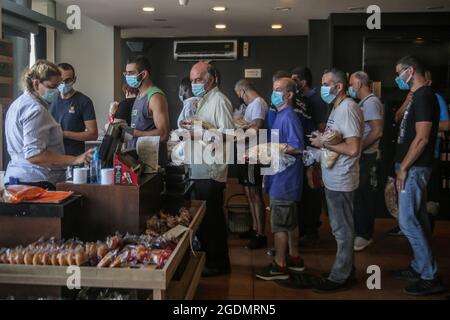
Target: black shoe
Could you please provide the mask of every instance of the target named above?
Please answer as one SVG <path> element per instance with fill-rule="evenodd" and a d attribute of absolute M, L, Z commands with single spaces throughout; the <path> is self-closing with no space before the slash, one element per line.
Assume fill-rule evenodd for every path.
<path fill-rule="evenodd" d="M 401 270 L 393 271 L 392 270 L 391 275 L 394 279 L 408 281 L 416 281 L 420 280 L 420 274 L 418 273 L 410 266 L 409 268 Z"/>
<path fill-rule="evenodd" d="M 289 274 L 286 267 L 281 267 L 274 261 L 272 261 L 272 263 L 258 272 L 256 273 L 256 277 L 263 280 L 285 280 L 289 279 Z"/>
<path fill-rule="evenodd" d="M 347 280 L 346 282 L 342 283 L 337 283 L 326 278 L 322 278 L 315 284 L 314 285 L 312 290 L 317 293 L 331 293 L 344 290 L 348 290 L 350 288 Z"/>
<path fill-rule="evenodd" d="M 257 232 L 253 229 L 249 231 L 244 233 L 241 233 L 239 236 L 240 239 L 250 239 L 254 238 L 257 234 Z"/>
<path fill-rule="evenodd" d="M 320 239 L 318 234 L 307 234 L 300 238 L 299 245 L 302 246 L 313 246 L 318 244 Z"/>
<path fill-rule="evenodd" d="M 351 273 L 349 277 L 346 282 L 347 282 L 348 285 L 354 285 L 357 283 L 356 270 L 356 269 L 353 265 Z M 322 278 L 328 279 L 330 274 L 331 273 L 322 273 Z"/>
<path fill-rule="evenodd" d="M 404 234 L 401 230 L 399 226 L 396 227 L 388 231 L 388 235 L 393 236 L 404 236 Z"/>
<path fill-rule="evenodd" d="M 426 280 L 420 279 L 420 280 L 410 285 L 403 290 L 404 293 L 409 295 L 418 296 L 425 296 L 429 295 L 438 294 L 445 292 L 445 289 L 442 283 L 439 279 L 430 280 Z"/>
<path fill-rule="evenodd" d="M 294 274 L 290 274 L 290 276 L 288 280 L 277 281 L 277 285 L 278 284 L 283 287 L 287 288 L 296 289 L 308 289 L 313 288 L 314 284 L 318 281 L 317 277 L 314 276 L 310 274 L 304 273 L 292 273 Z"/>
<path fill-rule="evenodd" d="M 305 270 L 305 266 L 304 261 L 302 258 L 293 258 L 289 256 L 288 258 L 287 256 L 286 262 L 288 270 L 294 272 L 302 272 Z"/>
<path fill-rule="evenodd" d="M 256 235 L 256 236 L 252 238 L 249 242 L 246 247 L 250 250 L 254 250 L 263 248 L 267 247 L 267 237 L 262 235 Z"/>

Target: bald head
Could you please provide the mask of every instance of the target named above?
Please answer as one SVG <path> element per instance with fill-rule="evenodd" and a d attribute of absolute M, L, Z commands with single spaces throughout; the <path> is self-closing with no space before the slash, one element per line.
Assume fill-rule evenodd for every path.
<path fill-rule="evenodd" d="M 193 66 L 190 73 L 190 79 L 192 84 L 204 84 L 207 92 L 216 86 L 216 81 L 214 73 L 215 73 L 214 67 L 208 63 L 203 61 L 200 61 Z"/>
<path fill-rule="evenodd" d="M 355 93 L 357 98 L 361 99 L 364 98 L 371 93 L 371 81 L 368 74 L 366 72 L 362 71 L 357 71 L 350 76 L 349 85 L 349 86 L 353 88 L 353 90 Z"/>
<path fill-rule="evenodd" d="M 285 77 L 279 79 L 274 82 L 273 87 L 273 91 L 279 92 L 283 93 L 283 99 L 285 103 L 282 107 L 292 105 L 293 103 L 296 90 L 296 85 L 295 81 L 290 78 Z"/>

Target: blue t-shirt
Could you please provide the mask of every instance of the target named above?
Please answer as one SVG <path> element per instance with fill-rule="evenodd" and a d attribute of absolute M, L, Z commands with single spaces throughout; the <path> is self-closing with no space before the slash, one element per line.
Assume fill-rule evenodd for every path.
<path fill-rule="evenodd" d="M 70 99 L 62 99 L 60 95 L 54 100 L 49 109 L 50 112 L 55 119 L 62 127 L 63 131 L 82 132 L 86 130 L 85 122 L 96 119 L 95 111 L 91 99 L 80 92 L 77 91 Z M 82 141 L 78 141 L 64 138 L 64 146 L 67 155 L 77 156 L 85 152 L 85 143 Z"/>
<path fill-rule="evenodd" d="M 300 201 L 301 197 L 303 182 L 303 164 L 301 156 L 298 155 L 294 164 L 282 172 L 274 175 L 265 176 L 264 187 L 265 185 L 265 192 L 269 194 L 271 198 L 274 198 L 279 200 Z M 299 118 L 291 106 L 277 113 L 277 114 L 272 130 L 278 129 L 279 137 L 279 143 L 285 143 L 294 148 L 300 150 L 304 150 L 303 128 Z"/>

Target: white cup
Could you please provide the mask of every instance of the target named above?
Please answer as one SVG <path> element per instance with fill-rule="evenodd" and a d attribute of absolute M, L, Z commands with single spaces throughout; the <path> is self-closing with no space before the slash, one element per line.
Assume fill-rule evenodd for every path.
<path fill-rule="evenodd" d="M 101 172 L 101 184 L 104 185 L 113 185 L 114 183 L 114 169 L 110 168 L 112 169 L 107 168 L 109 169 L 102 169 Z"/>
<path fill-rule="evenodd" d="M 75 168 L 73 171 L 73 184 L 87 184 L 88 168 Z"/>

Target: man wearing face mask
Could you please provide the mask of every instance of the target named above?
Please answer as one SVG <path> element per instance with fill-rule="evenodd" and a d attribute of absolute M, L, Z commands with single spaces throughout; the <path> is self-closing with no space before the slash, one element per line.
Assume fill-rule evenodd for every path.
<path fill-rule="evenodd" d="M 271 225 L 274 236 L 275 257 L 271 264 L 256 273 L 256 277 L 265 280 L 289 280 L 289 271 L 300 272 L 304 270 L 304 262 L 299 253 L 298 242 L 299 238 L 298 229 L 297 204 L 301 199 L 303 180 L 303 164 L 301 157 L 297 155 L 294 164 L 288 167 L 283 172 L 265 176 L 264 181 L 265 192 L 270 195 L 271 219 Z M 295 82 L 289 78 L 282 78 L 274 82 L 271 102 L 277 109 L 278 113 L 272 128 L 272 134 L 278 135 L 279 143 L 286 143 L 296 150 L 304 150 L 303 129 L 300 120 L 293 109 L 296 87 Z"/>
<path fill-rule="evenodd" d="M 350 78 L 350 84 L 348 92 L 351 97 L 360 101 L 358 105 L 363 110 L 364 120 L 364 130 L 362 144 L 362 152 L 360 160 L 360 167 L 359 186 L 355 193 L 354 206 L 355 232 L 356 236 L 354 246 L 354 251 L 362 251 L 373 242 L 372 238 L 374 225 L 376 203 L 374 203 L 377 188 L 376 181 L 377 177 L 376 173 L 379 148 L 379 142 L 383 133 L 383 117 L 384 109 L 382 103 L 371 91 L 369 77 L 364 71 L 359 71 L 352 74 Z"/>
<path fill-rule="evenodd" d="M 327 129 L 334 130 L 342 134 L 343 141 L 336 145 L 322 144 L 319 137 L 310 138 L 312 145 L 319 148 L 325 148 L 340 154 L 332 168 L 327 168 L 324 162 L 322 162 L 322 176 L 325 187 L 325 194 L 327 202 L 330 224 L 337 243 L 337 252 L 335 262 L 329 275 L 321 279 L 314 287 L 314 291 L 321 293 L 333 292 L 339 290 L 347 289 L 354 279 L 354 258 L 353 254 L 354 234 L 354 214 L 353 210 L 354 192 L 357 188 L 359 183 L 359 158 L 361 150 L 361 141 L 363 129 L 363 115 L 361 110 L 353 100 L 347 96 L 348 83 L 346 74 L 339 70 L 334 69 L 325 72 L 322 78 L 321 97 L 327 104 L 334 104 L 327 122 Z"/>
<path fill-rule="evenodd" d="M 61 63 L 58 66 L 62 76 L 62 81 L 58 88 L 60 93 L 50 106 L 49 111 L 55 119 L 62 127 L 64 136 L 64 143 L 66 154 L 76 156 L 85 152 L 85 141 L 95 141 L 98 137 L 98 131 L 94 107 L 91 99 L 82 93 L 74 89 L 74 85 L 77 80 L 76 74 L 73 66 L 67 63 Z"/>
<path fill-rule="evenodd" d="M 230 263 L 228 251 L 226 223 L 223 207 L 223 195 L 228 172 L 228 165 L 215 163 L 209 164 L 203 162 L 202 164 L 191 164 L 191 179 L 195 180 L 194 193 L 195 199 L 206 201 L 207 210 L 198 234 L 201 243 L 202 251 L 206 251 L 206 263 L 203 272 L 203 276 L 215 276 L 230 273 Z M 227 129 L 234 129 L 234 125 L 232 115 L 232 105 L 228 98 L 221 92 L 217 86 L 217 73 L 214 67 L 206 62 L 198 62 L 191 68 L 190 77 L 193 95 L 200 99 L 197 105 L 196 117 L 203 121 L 208 122 L 222 133 Z M 204 161 L 203 156 L 203 150 L 200 150 L 202 153 L 199 158 Z"/>
<path fill-rule="evenodd" d="M 238 171 L 239 183 L 244 186 L 253 220 L 253 234 L 250 235 L 250 240 L 246 248 L 251 250 L 263 248 L 267 246 L 267 239 L 264 234 L 265 220 L 265 209 L 262 192 L 262 180 L 261 169 L 258 164 L 252 164 L 246 163 L 238 165 Z M 244 108 L 243 113 L 243 118 L 249 125 L 248 129 L 253 129 L 258 136 L 258 130 L 263 128 L 268 108 L 268 104 L 259 96 L 253 83 L 246 79 L 242 79 L 237 82 L 235 86 L 235 92 Z"/>
<path fill-rule="evenodd" d="M 414 282 L 403 290 L 406 294 L 420 296 L 440 293 L 445 290 L 438 276 L 437 266 L 431 248 L 431 233 L 430 222 L 426 208 L 426 188 L 430 177 L 433 160 L 434 150 L 439 124 L 439 105 L 434 90 L 427 85 L 424 67 L 415 57 L 407 56 L 399 60 L 396 66 L 397 77 L 395 80 L 400 90 L 411 91 L 413 96 L 404 113 L 400 126 L 395 158 L 397 175 L 396 186 L 399 193 L 399 224 L 402 231 L 407 238 L 413 250 L 414 258 L 409 267 L 403 270 L 394 271 L 392 275 L 397 279 Z"/>
<path fill-rule="evenodd" d="M 291 78 L 296 82 L 297 88 L 295 110 L 299 116 L 303 126 L 306 144 L 308 146 L 310 141 L 305 137 L 317 130 L 323 132 L 328 115 L 328 105 L 323 101 L 315 88 L 312 88 L 312 74 L 308 67 L 303 68 L 297 67 L 292 72 Z M 301 246 L 311 246 L 317 244 L 319 240 L 319 229 L 321 225 L 320 217 L 322 212 L 323 189 L 319 187 L 313 189 L 307 179 L 304 179 L 302 201 L 298 204 L 299 208 L 299 222 L 300 242 Z M 317 164 L 304 169 L 306 174 L 320 174 L 320 170 Z"/>
<path fill-rule="evenodd" d="M 166 143 L 169 136 L 169 122 L 168 105 L 166 97 L 163 91 L 153 84 L 151 77 L 151 67 L 150 62 L 145 56 L 139 56 L 135 58 L 128 60 L 124 74 L 127 84 L 131 87 L 139 90 L 139 94 L 134 102 L 131 117 L 131 124 L 130 126 L 133 130 L 133 134 L 134 138 L 128 147 L 136 147 L 136 142 L 139 137 L 152 136 L 160 136 L 159 161 L 159 166 L 164 167 L 167 161 L 167 148 Z"/>

